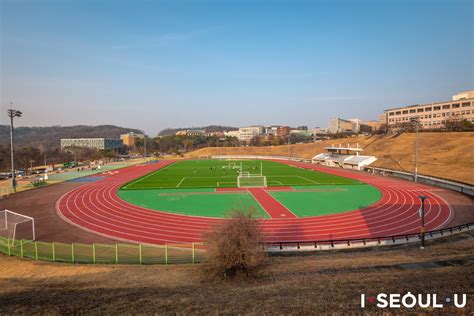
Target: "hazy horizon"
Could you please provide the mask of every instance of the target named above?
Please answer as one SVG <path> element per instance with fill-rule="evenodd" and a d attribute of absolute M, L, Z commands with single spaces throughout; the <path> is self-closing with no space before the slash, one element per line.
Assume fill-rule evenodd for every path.
<path fill-rule="evenodd" d="M 165 128 L 217 125 L 235 126 L 280 124 L 294 126 L 327 127 L 330 117 L 355 118 L 375 121 L 385 108 L 450 100 L 453 94 L 474 88 L 474 1 L 467 0 L 399 1 L 231 1 L 227 2 L 207 1 L 16 1 L 4 0 L 0 2 L 1 26 L 1 63 L 0 78 L 1 124 L 8 124 L 6 110 L 11 102 L 25 115 L 15 121 L 16 126 L 114 125 L 144 130 L 153 136 Z"/>

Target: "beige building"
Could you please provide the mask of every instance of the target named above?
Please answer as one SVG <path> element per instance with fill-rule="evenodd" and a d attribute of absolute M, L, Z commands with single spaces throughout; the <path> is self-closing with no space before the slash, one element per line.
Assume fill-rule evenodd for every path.
<path fill-rule="evenodd" d="M 411 119 L 418 118 L 420 122 L 420 127 L 425 128 L 434 129 L 443 127 L 447 120 L 454 119 L 465 119 L 471 122 L 474 122 L 474 90 L 470 90 L 453 96 L 452 101 L 438 102 L 434 102 L 430 104 L 413 105 L 385 110 L 383 114 L 380 117 L 381 124 L 386 124 L 390 127 L 394 127 L 398 124 L 410 122 Z"/>
<path fill-rule="evenodd" d="M 124 134 L 120 135 L 120 139 L 122 140 L 123 144 L 129 147 L 134 147 L 138 139 L 144 139 L 144 135 L 143 134 L 139 134 L 132 132 L 131 132 Z"/>

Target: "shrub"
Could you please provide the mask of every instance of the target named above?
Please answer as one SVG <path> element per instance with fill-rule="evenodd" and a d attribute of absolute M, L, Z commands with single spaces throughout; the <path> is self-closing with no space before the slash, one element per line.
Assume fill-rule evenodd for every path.
<path fill-rule="evenodd" d="M 252 209 L 247 211 L 237 211 L 233 213 L 231 218 L 215 228 L 205 236 L 207 249 L 205 265 L 208 273 L 212 275 L 231 277 L 238 275 L 248 276 L 265 262 L 266 255 L 262 245 L 263 237 L 259 222 L 254 218 Z"/>

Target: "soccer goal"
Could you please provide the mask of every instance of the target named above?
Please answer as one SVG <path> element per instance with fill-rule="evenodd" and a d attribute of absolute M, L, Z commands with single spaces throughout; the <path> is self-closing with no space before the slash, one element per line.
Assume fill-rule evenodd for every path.
<path fill-rule="evenodd" d="M 260 175 L 251 174 L 247 172 L 242 172 L 244 173 L 240 173 L 237 179 L 237 184 L 239 188 L 246 188 L 267 187 L 267 181 L 266 176 Z"/>
<path fill-rule="evenodd" d="M 24 240 L 31 241 L 35 240 L 35 227 L 34 218 L 24 215 L 10 211 L 5 209 L 6 210 L 0 210 L 0 236 L 12 239 L 13 240 L 12 245 L 14 245 L 15 241 L 23 239 Z"/>

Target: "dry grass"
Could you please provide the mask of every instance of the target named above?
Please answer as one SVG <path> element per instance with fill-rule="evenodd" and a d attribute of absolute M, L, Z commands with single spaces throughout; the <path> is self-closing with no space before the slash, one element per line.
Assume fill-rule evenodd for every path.
<path fill-rule="evenodd" d="M 317 314 L 333 312 L 344 314 L 361 312 L 359 298 L 361 293 L 372 295 L 382 292 L 395 293 L 436 293 L 442 296 L 454 293 L 468 293 L 469 306 L 465 310 L 443 309 L 443 313 L 452 314 L 458 311 L 467 314 L 474 312 L 474 267 L 472 262 L 467 265 L 455 265 L 429 269 L 401 270 L 398 264 L 463 258 L 474 255 L 474 233 L 456 237 L 456 241 L 449 243 L 439 241 L 432 243 L 422 252 L 415 246 L 396 249 L 383 249 L 360 252 L 334 252 L 292 257 L 270 257 L 268 265 L 252 280 L 210 280 L 202 273 L 202 265 L 153 266 L 73 265 L 26 261 L 15 258 L 0 256 L 0 299 L 1 313 L 46 313 L 50 314 L 83 313 L 128 314 L 132 313 L 203 314 L 231 313 L 236 314 L 288 314 Z M 370 305 L 365 312 L 381 312 Z M 400 313 L 397 309 L 386 313 Z M 412 309 L 411 313 L 421 312 Z"/>
<path fill-rule="evenodd" d="M 457 180 L 466 183 L 474 184 L 474 175 L 472 163 L 474 156 L 474 132 L 462 132 L 440 133 L 419 133 L 419 173 Z M 406 133 L 399 136 L 364 136 L 305 144 L 290 145 L 290 153 L 292 157 L 311 158 L 316 154 L 324 152 L 324 147 L 333 144 L 359 144 L 364 150 L 363 154 L 375 155 L 378 159 L 373 165 L 398 170 L 410 171 L 414 170 L 414 156 L 415 134 L 411 133 Z M 204 148 L 188 154 L 189 157 L 196 157 L 210 155 L 265 155 L 288 156 L 288 146 L 255 147 L 224 147 Z"/>

